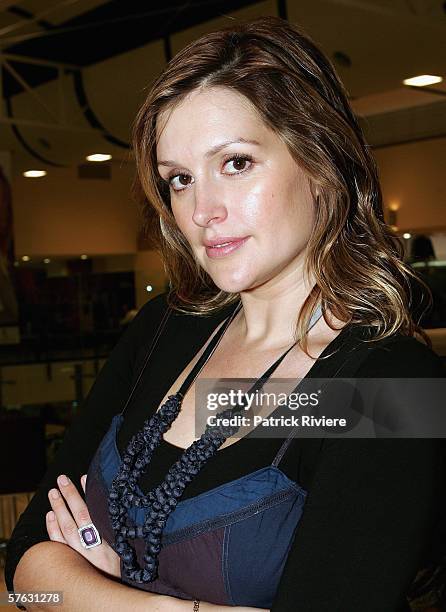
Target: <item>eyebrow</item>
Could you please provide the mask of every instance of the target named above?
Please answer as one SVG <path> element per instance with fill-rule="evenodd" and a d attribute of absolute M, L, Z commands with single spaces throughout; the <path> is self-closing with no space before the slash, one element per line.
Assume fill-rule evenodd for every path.
<path fill-rule="evenodd" d="M 223 149 L 232 144 L 239 144 L 241 143 L 246 144 L 250 144 L 260 146 L 260 142 L 256 140 L 243 138 L 239 138 L 234 140 L 225 141 L 215 146 L 208 150 L 205 154 L 205 158 L 209 159 L 215 155 Z M 170 160 L 164 161 L 158 161 L 157 164 L 159 166 L 175 166 L 179 165 L 175 162 Z"/>

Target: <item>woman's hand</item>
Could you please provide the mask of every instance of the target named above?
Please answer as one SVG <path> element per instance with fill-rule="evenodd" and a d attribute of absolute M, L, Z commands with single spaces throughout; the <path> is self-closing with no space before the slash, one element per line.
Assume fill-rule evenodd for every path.
<path fill-rule="evenodd" d="M 104 539 L 100 545 L 87 549 L 82 546 L 77 528 L 87 525 L 92 522 L 85 502 L 72 482 L 64 475 L 60 475 L 57 480 L 60 489 L 51 489 L 48 494 L 52 510 L 47 513 L 46 518 L 47 529 L 50 540 L 68 545 L 88 560 L 94 566 L 112 576 L 120 577 L 120 559 L 118 555 Z M 81 477 L 81 484 L 84 491 L 87 475 Z"/>
<path fill-rule="evenodd" d="M 72 482 L 64 475 L 60 475 L 57 480 L 60 491 L 56 489 L 51 489 L 48 494 L 52 510 L 46 514 L 46 525 L 50 540 L 68 545 L 80 554 L 94 566 L 106 573 L 115 577 L 120 577 L 120 558 L 104 539 L 100 545 L 87 549 L 82 546 L 77 528 L 92 522 L 85 502 Z M 178 609 L 190 610 L 191 602 L 163 596 L 162 601 L 169 600 L 168 609 L 174 610 Z M 227 606 L 221 606 L 202 601 L 199 608 L 206 612 L 221 612 L 227 610 Z M 257 608 L 240 606 L 233 609 L 239 612 L 269 612 L 269 610 Z M 87 475 L 81 477 L 81 484 L 84 491 Z"/>

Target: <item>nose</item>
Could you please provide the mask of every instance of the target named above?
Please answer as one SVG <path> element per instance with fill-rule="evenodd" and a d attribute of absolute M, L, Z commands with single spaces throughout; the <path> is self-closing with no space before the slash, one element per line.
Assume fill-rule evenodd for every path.
<path fill-rule="evenodd" d="M 198 226 L 205 227 L 209 226 L 212 223 L 217 223 L 225 220 L 227 216 L 227 208 L 223 200 L 223 196 L 220 190 L 214 189 L 208 181 L 206 185 L 207 186 L 201 185 L 194 190 L 195 198 L 195 204 L 192 219 Z"/>

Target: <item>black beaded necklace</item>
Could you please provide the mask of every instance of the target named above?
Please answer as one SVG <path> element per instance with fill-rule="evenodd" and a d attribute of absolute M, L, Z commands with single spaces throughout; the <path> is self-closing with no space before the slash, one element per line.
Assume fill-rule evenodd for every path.
<path fill-rule="evenodd" d="M 184 451 L 179 460 L 174 463 L 168 471 L 163 481 L 144 496 L 138 490 L 138 479 L 151 460 L 154 450 L 161 442 L 163 434 L 168 430 L 180 411 L 182 402 L 186 392 L 214 351 L 227 328 L 241 308 L 241 301 L 227 320 L 214 336 L 197 363 L 177 393 L 170 395 L 158 411 L 145 421 L 141 430 L 132 437 L 122 458 L 122 462 L 110 488 L 108 509 L 115 536 L 115 549 L 122 561 L 122 571 L 125 577 L 137 583 L 151 582 L 157 578 L 158 556 L 161 549 L 161 541 L 163 530 L 169 517 L 179 501 L 188 483 L 196 476 L 211 457 L 215 455 L 222 444 L 238 430 L 237 426 L 206 426 L 205 432 Z M 296 342 L 258 379 L 248 393 L 252 393 L 261 388 L 291 349 L 295 346 Z M 143 560 L 143 567 L 139 566 L 135 550 L 129 542 L 137 538 L 145 539 L 146 544 Z M 129 508 L 146 508 L 144 524 L 140 526 L 133 524 L 128 515 Z M 245 406 L 241 405 L 222 412 L 221 417 L 231 416 L 243 410 Z M 310 321 L 309 330 L 318 321 L 322 314 L 319 306 Z"/>

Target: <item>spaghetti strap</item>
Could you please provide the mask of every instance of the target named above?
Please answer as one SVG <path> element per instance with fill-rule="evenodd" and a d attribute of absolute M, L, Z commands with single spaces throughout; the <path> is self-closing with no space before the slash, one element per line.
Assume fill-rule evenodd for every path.
<path fill-rule="evenodd" d="M 228 327 L 242 307 L 241 299 L 232 313 L 226 320 L 211 340 L 203 353 L 181 386 L 177 393 L 184 397 L 188 390 L 195 380 L 215 350 Z M 137 378 L 121 413 L 123 415 L 130 402 L 143 374 L 152 354 L 158 340 L 172 311 L 172 307 L 168 307 L 154 337 Z M 267 370 L 254 384 L 247 393 L 252 393 L 262 388 L 266 382 L 277 368 L 285 357 L 297 343 L 296 341 L 292 346 L 287 349 Z M 308 331 L 313 327 L 322 316 L 322 312 L 320 304 L 318 304 L 313 314 L 308 327 Z"/>
<path fill-rule="evenodd" d="M 171 306 L 168 306 L 165 312 L 158 328 L 151 343 L 135 382 L 130 392 L 126 402 L 120 414 L 123 415 L 129 404 L 152 355 L 161 334 L 173 310 Z M 240 301 L 233 313 L 228 318 L 226 322 L 213 338 L 203 357 L 205 356 L 209 357 L 211 352 L 210 348 L 214 349 L 218 341 L 236 314 L 240 309 L 241 305 L 241 301 Z M 201 361 L 201 360 L 197 363 L 197 367 Z"/>
<path fill-rule="evenodd" d="M 172 312 L 172 308 L 168 306 L 163 316 L 159 326 L 156 332 L 144 359 L 142 366 L 139 372 L 136 380 L 132 387 L 126 402 L 120 414 L 123 415 L 131 400 L 143 374 L 159 338 L 166 324 L 166 323 Z"/>
<path fill-rule="evenodd" d="M 297 343 L 297 341 L 283 353 L 254 384 L 247 393 L 251 394 L 263 388 L 264 384 L 270 377 L 277 368 L 288 353 Z M 322 311 L 319 303 L 312 316 L 308 328 L 307 332 L 313 327 L 322 316 Z"/>
<path fill-rule="evenodd" d="M 283 458 L 291 443 L 294 438 L 295 434 L 295 428 L 294 428 L 291 433 L 285 440 L 282 444 L 272 462 L 271 465 L 275 467 L 278 467 L 280 462 Z"/>
<path fill-rule="evenodd" d="M 232 321 L 240 310 L 242 303 L 240 301 L 235 309 L 211 340 L 202 355 L 189 374 L 181 386 L 178 392 L 180 394 L 184 397 L 186 393 L 196 378 L 215 350 L 221 338 Z"/>
<path fill-rule="evenodd" d="M 286 438 L 280 447 L 273 460 L 271 464 L 272 466 L 277 467 L 283 458 L 287 451 L 290 445 L 297 433 L 297 428 L 293 427 L 291 431 Z"/>
<path fill-rule="evenodd" d="M 217 347 L 221 338 L 232 321 L 241 308 L 241 300 L 237 307 L 225 323 L 215 335 L 200 358 L 183 383 L 178 392 L 184 397 L 186 393 Z M 260 376 L 248 392 L 250 394 L 262 388 L 266 382 L 277 368 L 286 356 L 297 343 L 296 341 L 268 368 L 264 374 Z M 322 311 L 319 303 L 312 316 L 308 328 L 308 332 L 322 316 Z"/>

